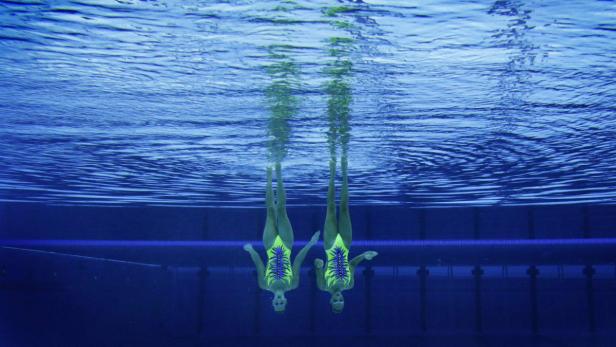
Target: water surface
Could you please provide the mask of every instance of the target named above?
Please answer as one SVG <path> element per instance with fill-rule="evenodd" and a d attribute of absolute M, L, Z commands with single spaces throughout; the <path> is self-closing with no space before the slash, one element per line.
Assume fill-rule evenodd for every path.
<path fill-rule="evenodd" d="M 441 1 L 412 5 L 406 1 L 118 1 L 96 0 L 60 1 L 0 1 L 0 200 L 58 204 L 229 206 L 262 206 L 266 165 L 270 162 L 273 142 L 280 146 L 290 205 L 324 204 L 331 147 L 331 113 L 341 111 L 346 124 L 352 204 L 404 204 L 416 206 L 581 203 L 609 203 L 616 199 L 616 3 L 608 1 Z M 271 125 L 277 111 L 283 113 L 282 122 Z"/>

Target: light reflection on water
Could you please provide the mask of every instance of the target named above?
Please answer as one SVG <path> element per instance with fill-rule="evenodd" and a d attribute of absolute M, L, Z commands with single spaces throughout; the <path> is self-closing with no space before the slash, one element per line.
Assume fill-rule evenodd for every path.
<path fill-rule="evenodd" d="M 326 1 L 267 2 L 122 1 L 82 0 L 41 2 L 0 2 L 0 199 L 6 201 L 35 201 L 59 204 L 263 206 L 264 174 L 274 140 L 285 135 L 283 167 L 290 205 L 324 204 L 331 142 L 331 106 L 344 107 L 342 92 L 349 93 L 348 149 L 352 204 L 466 205 L 616 202 L 616 90 L 614 86 L 616 27 L 614 2 L 498 1 L 493 3 L 444 1 L 411 6 L 405 1 L 348 2 L 335 7 Z M 282 132 L 272 131 L 272 89 L 279 80 L 290 89 L 283 91 L 293 102 Z M 291 62 L 294 77 L 281 80 L 271 69 Z M 340 78 L 330 71 L 342 62 L 352 69 Z M 348 88 L 331 88 L 338 77 Z M 345 42 L 344 56 L 331 52 Z"/>

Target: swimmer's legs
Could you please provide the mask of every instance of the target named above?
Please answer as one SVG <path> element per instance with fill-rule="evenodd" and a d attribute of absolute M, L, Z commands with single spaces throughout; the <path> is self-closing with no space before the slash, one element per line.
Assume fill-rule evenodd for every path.
<path fill-rule="evenodd" d="M 274 203 L 274 199 L 272 185 L 272 168 L 268 166 L 267 171 L 266 200 L 266 209 L 267 213 L 266 218 L 263 234 L 263 243 L 266 250 L 270 248 L 273 244 L 277 234 L 276 229 L 276 215 Z"/>
<path fill-rule="evenodd" d="M 323 235 L 324 243 L 324 248 L 329 249 L 334 243 L 338 232 L 337 227 L 336 215 L 335 198 L 335 187 L 334 183 L 335 177 L 335 172 L 336 162 L 334 157 L 330 161 L 330 174 L 328 191 L 327 200 L 327 209 Z"/>
<path fill-rule="evenodd" d="M 346 156 L 341 157 L 341 165 L 343 180 L 341 192 L 340 210 L 338 211 L 340 212 L 338 224 L 338 230 L 344 243 L 347 248 L 350 248 L 352 237 L 352 228 L 349 207 L 348 177 L 348 165 Z"/>
<path fill-rule="evenodd" d="M 292 247 L 294 240 L 293 230 L 286 211 L 286 196 L 282 180 L 281 166 L 279 162 L 276 163 L 277 185 L 277 221 L 278 233 L 281 238 L 283 243 L 289 248 L 293 248 Z"/>

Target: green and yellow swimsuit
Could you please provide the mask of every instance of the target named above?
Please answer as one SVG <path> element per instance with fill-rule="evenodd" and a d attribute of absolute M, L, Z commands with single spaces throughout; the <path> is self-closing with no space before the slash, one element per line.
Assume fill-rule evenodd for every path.
<path fill-rule="evenodd" d="M 349 286 L 351 281 L 351 272 L 348 259 L 349 250 L 344 244 L 344 243 L 339 233 L 332 246 L 326 250 L 327 258 L 327 266 L 324 274 L 326 285 L 330 288 L 337 284 L 341 284 L 342 288 L 345 288 Z"/>
<path fill-rule="evenodd" d="M 277 235 L 272 246 L 267 251 L 267 255 L 268 259 L 265 274 L 266 283 L 269 288 L 275 281 L 280 281 L 286 285 L 291 286 L 292 276 L 293 276 L 292 271 L 290 258 L 291 254 L 291 250 L 283 243 L 281 238 Z"/>

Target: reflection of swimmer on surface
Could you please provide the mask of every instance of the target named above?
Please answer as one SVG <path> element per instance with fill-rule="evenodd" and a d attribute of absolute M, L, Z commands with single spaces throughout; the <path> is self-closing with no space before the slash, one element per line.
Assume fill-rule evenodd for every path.
<path fill-rule="evenodd" d="M 314 234 L 309 242 L 299 251 L 291 267 L 291 252 L 294 239 L 293 231 L 286 210 L 286 198 L 282 180 L 280 163 L 276 163 L 277 183 L 277 202 L 274 203 L 272 184 L 272 169 L 268 166 L 267 173 L 266 204 L 267 214 L 263 235 L 263 242 L 267 255 L 267 266 L 264 265 L 260 256 L 254 249 L 251 244 L 244 245 L 244 249 L 249 253 L 257 269 L 258 283 L 259 287 L 274 293 L 274 297 L 272 303 L 275 311 L 283 313 L 287 302 L 284 293 L 298 287 L 299 283 L 301 266 L 309 250 L 318 240 L 319 235 L 318 231 Z"/>
<path fill-rule="evenodd" d="M 348 203 L 348 193 L 347 160 L 344 155 L 341 160 L 341 166 L 343 178 L 339 216 L 337 221 L 336 216 L 334 183 L 336 164 L 335 159 L 330 161 L 330 173 L 327 204 L 327 210 L 324 231 L 324 247 L 327 258 L 327 264 L 321 259 L 315 259 L 314 263 L 317 283 L 318 288 L 331 294 L 330 304 L 334 313 L 341 313 L 344 307 L 344 299 L 341 291 L 352 289 L 354 285 L 354 273 L 356 266 L 364 260 L 370 260 L 378 254 L 374 251 L 367 251 L 349 261 L 348 257 L 352 239 L 352 229 Z"/>

